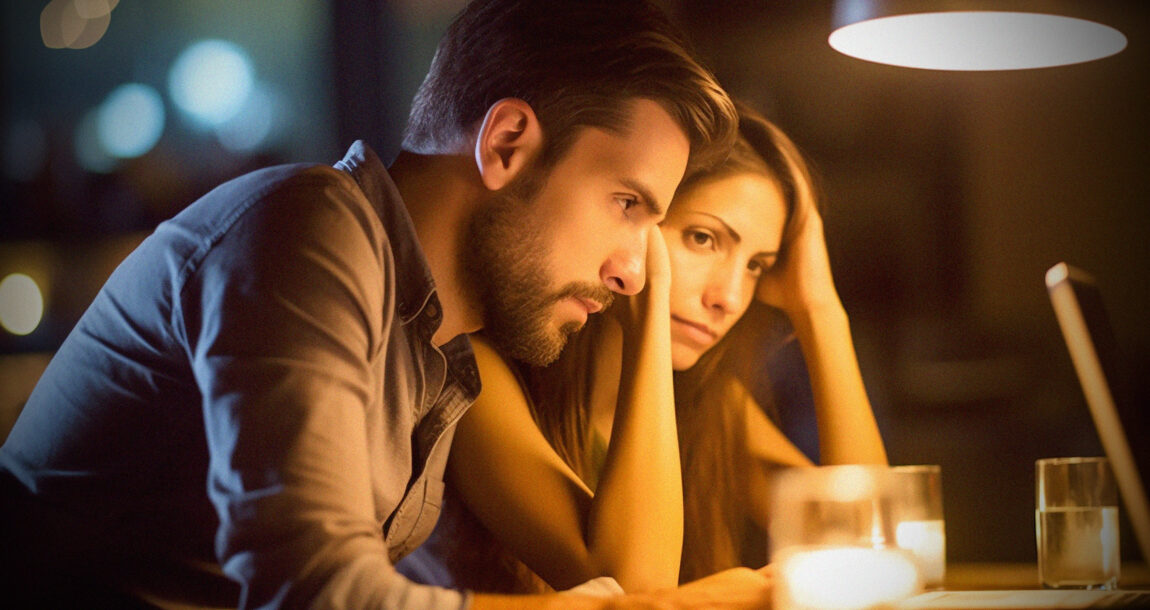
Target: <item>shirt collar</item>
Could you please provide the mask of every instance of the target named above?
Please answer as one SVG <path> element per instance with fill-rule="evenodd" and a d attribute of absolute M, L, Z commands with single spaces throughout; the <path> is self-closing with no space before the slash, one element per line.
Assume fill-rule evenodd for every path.
<path fill-rule="evenodd" d="M 351 175 L 381 218 L 394 256 L 398 302 L 397 312 L 402 324 L 408 324 L 424 312 L 429 319 L 427 340 L 442 321 L 442 313 L 432 276 L 410 217 L 394 182 L 376 153 L 361 140 L 356 140 L 335 167 Z M 464 334 L 454 338 L 441 348 L 457 380 L 463 385 L 465 394 L 471 401 L 479 394 L 480 382 L 469 340 Z"/>
<path fill-rule="evenodd" d="M 375 152 L 361 140 L 356 140 L 335 167 L 350 174 L 356 181 L 362 191 L 378 212 L 385 228 L 395 260 L 396 283 L 399 290 L 398 314 L 405 325 L 416 317 L 430 301 L 437 301 L 433 294 L 435 288 L 433 278 L 420 246 L 413 224 L 395 184 Z"/>

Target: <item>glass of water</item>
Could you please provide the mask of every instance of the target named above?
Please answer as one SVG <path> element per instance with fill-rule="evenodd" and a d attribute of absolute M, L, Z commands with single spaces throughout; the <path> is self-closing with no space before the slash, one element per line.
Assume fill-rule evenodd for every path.
<path fill-rule="evenodd" d="M 894 507 L 896 526 L 895 534 L 897 545 L 912 552 L 919 566 L 924 586 L 928 589 L 938 589 L 943 587 L 945 580 L 946 558 L 946 542 L 942 492 L 941 469 L 940 465 L 903 465 L 890 467 L 891 472 L 903 497 Z"/>
<path fill-rule="evenodd" d="M 1043 587 L 1059 589 L 1116 589 L 1120 572 L 1118 509 L 1118 495 L 1115 479 L 1107 459 L 1100 457 L 1043 458 L 1036 462 L 1036 536 L 1039 577 Z"/>
<path fill-rule="evenodd" d="M 771 520 L 769 525 L 771 562 L 776 566 L 773 606 L 776 610 L 869 610 L 888 607 L 921 591 L 921 578 L 912 552 L 896 544 L 895 535 L 897 512 L 906 494 L 899 488 L 903 479 L 895 477 L 887 466 L 836 465 L 785 469 L 776 473 L 770 489 Z"/>

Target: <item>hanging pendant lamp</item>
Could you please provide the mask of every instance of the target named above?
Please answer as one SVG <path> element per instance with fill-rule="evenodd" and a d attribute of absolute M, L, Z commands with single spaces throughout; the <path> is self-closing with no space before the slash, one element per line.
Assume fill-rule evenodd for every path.
<path fill-rule="evenodd" d="M 1050 8 L 1051 2 L 1018 2 L 899 0 L 836 0 L 834 7 L 835 29 L 828 38 L 830 46 L 843 54 L 872 62 L 923 69 L 969 71 L 1029 69 L 1080 63 L 1115 55 L 1126 47 L 1126 37 L 1115 28 L 1088 19 L 1042 11 Z"/>

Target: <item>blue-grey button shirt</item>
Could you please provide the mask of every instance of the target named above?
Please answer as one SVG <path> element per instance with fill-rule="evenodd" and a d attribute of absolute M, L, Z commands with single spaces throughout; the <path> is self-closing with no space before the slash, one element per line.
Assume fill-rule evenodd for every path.
<path fill-rule="evenodd" d="M 52 360 L 0 452 L 0 464 L 58 519 L 73 520 L 74 531 L 93 533 L 54 543 L 84 548 L 80 559 L 116 566 L 102 572 L 149 599 L 209 603 L 203 577 L 221 572 L 240 585 L 236 602 L 248 607 L 287 606 L 408 608 L 464 606 L 468 600 L 458 592 L 412 584 L 395 571 L 392 564 L 427 538 L 438 516 L 446 459 L 456 423 L 479 392 L 478 374 L 467 337 L 460 336 L 439 347 L 431 342 L 442 316 L 432 278 L 409 217 L 392 180 L 375 154 L 358 141 L 336 166 L 288 165 L 261 170 L 225 183 L 161 225 L 117 268 Z"/>

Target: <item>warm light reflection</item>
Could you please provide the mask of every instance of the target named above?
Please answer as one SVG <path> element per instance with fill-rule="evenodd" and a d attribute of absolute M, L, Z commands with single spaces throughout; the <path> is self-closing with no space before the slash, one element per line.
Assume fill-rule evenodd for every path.
<path fill-rule="evenodd" d="M 197 124 L 209 128 L 224 124 L 240 112 L 251 93 L 254 83 L 254 71 L 247 55 L 238 45 L 222 40 L 204 40 L 191 45 L 180 54 L 173 65 L 168 78 L 169 93 L 176 106 Z"/>
<path fill-rule="evenodd" d="M 34 331 L 39 325 L 42 318 L 44 308 L 43 298 L 39 287 L 31 277 L 22 273 L 14 273 L 5 277 L 0 283 L 0 325 L 9 332 L 16 335 L 27 335 Z"/>
<path fill-rule="evenodd" d="M 998 11 L 955 11 L 899 15 L 862 21 L 839 28 L 830 35 L 829 45 L 843 54 L 878 63 L 925 69 L 968 71 L 1025 69 L 1080 63 L 1113 55 L 1124 49 L 1127 41 L 1123 34 L 1108 26 L 1085 20 L 1052 15 Z"/>
<path fill-rule="evenodd" d="M 924 583 L 931 586 L 942 585 L 945 579 L 946 557 L 945 529 L 943 520 L 926 520 L 922 521 L 901 521 L 896 528 L 896 542 L 899 547 L 911 551 L 919 565 Z"/>
<path fill-rule="evenodd" d="M 43 43 L 50 48 L 85 49 L 97 43 L 104 35 L 109 27 L 112 12 L 119 0 L 52 0 L 42 9 L 40 17 L 40 30 Z"/>
<path fill-rule="evenodd" d="M 780 610 L 859 610 L 883 607 L 917 593 L 920 588 L 919 577 L 913 560 L 903 550 L 854 547 L 824 548 L 798 548 L 782 557 L 778 565 L 775 607 Z"/>

